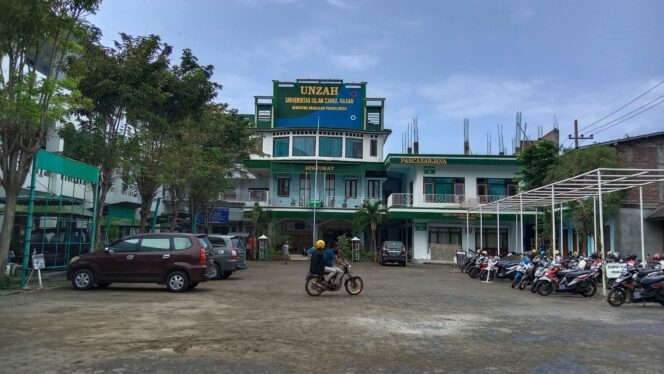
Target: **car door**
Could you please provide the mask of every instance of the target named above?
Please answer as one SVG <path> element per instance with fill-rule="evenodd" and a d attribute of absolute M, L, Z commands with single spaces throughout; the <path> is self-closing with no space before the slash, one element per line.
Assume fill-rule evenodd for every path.
<path fill-rule="evenodd" d="M 103 255 L 100 255 L 96 260 L 98 266 L 99 278 L 104 280 L 120 282 L 124 280 L 131 281 L 132 276 L 131 271 L 131 263 L 138 252 L 139 238 L 130 238 L 117 241 L 108 246 Z"/>
<path fill-rule="evenodd" d="M 141 241 L 138 252 L 133 261 L 132 266 L 137 278 L 142 281 L 151 282 L 158 282 L 163 281 L 166 273 L 170 268 L 173 260 L 171 251 L 172 245 L 170 236 L 160 235 L 156 236 L 144 236 Z"/>

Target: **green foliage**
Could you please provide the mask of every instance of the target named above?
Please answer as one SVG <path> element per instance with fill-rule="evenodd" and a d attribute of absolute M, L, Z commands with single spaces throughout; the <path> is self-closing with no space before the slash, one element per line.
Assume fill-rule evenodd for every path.
<path fill-rule="evenodd" d="M 548 173 L 546 179 L 546 183 L 550 183 L 584 173 L 599 168 L 620 168 L 622 165 L 618 152 L 615 148 L 602 145 L 595 145 L 587 148 L 569 149 L 560 157 L 559 161 Z M 580 237 L 585 237 L 594 233 L 593 223 L 593 203 L 592 199 L 587 199 L 582 201 L 578 201 L 567 204 L 569 214 Z M 623 197 L 623 193 L 612 193 L 603 195 L 603 207 L 604 219 L 616 213 L 620 205 L 620 201 Z"/>
<path fill-rule="evenodd" d="M 345 259 L 350 259 L 352 254 L 352 245 L 351 238 L 347 235 L 345 233 L 338 237 L 337 236 L 336 242 L 340 252 L 340 256 Z"/>
<path fill-rule="evenodd" d="M 371 240 L 372 252 L 376 261 L 377 259 L 377 244 L 376 233 L 378 225 L 387 219 L 387 211 L 379 201 L 373 203 L 367 202 L 363 203 L 358 211 L 354 214 L 353 221 L 353 228 L 362 231 L 369 228 L 371 233 Z"/>
<path fill-rule="evenodd" d="M 85 13 L 95 12 L 100 0 L 63 0 L 17 1 L 2 0 L 0 4 L 0 145 L 0 181 L 6 196 L 3 225 L 0 234 L 0 269 L 4 268 L 13 228 L 17 196 L 26 179 L 37 151 L 45 144 L 48 131 L 56 121 L 66 122 L 66 115 L 76 103 L 73 99 L 78 96 L 73 78 L 63 79 L 61 73 L 66 66 L 65 56 L 77 48 L 73 38 L 82 28 L 82 18 Z"/>
<path fill-rule="evenodd" d="M 559 151 L 557 146 L 552 141 L 546 140 L 541 140 L 527 148 L 518 156 L 518 160 L 523 163 L 523 167 L 517 172 L 518 178 L 521 183 L 524 190 L 530 190 L 542 186 L 550 169 L 556 165 L 558 158 Z"/>

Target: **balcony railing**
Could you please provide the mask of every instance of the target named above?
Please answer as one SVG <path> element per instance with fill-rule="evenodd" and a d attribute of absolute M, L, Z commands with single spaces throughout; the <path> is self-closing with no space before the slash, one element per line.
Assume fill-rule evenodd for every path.
<path fill-rule="evenodd" d="M 388 197 L 387 204 L 388 208 L 430 207 L 459 207 L 468 208 L 495 201 L 506 197 L 501 195 L 485 195 L 470 197 L 463 195 L 433 194 L 415 195 L 407 193 L 393 193 Z"/>

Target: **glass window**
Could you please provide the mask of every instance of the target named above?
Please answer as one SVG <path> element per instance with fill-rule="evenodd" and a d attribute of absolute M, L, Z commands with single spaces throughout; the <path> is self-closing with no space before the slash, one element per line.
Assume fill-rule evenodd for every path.
<path fill-rule="evenodd" d="M 289 193 L 290 187 L 290 178 L 277 178 L 277 193 L 279 197 L 288 197 L 290 192 Z"/>
<path fill-rule="evenodd" d="M 179 250 L 184 250 L 192 247 L 193 244 L 189 238 L 185 237 L 174 237 L 173 242 L 174 240 L 174 250 L 178 251 Z"/>
<path fill-rule="evenodd" d="M 429 227 L 429 243 L 444 244 L 456 244 L 461 245 L 461 228 L 449 227 Z"/>
<path fill-rule="evenodd" d="M 363 156 L 363 143 L 362 139 L 346 138 L 346 144 L 345 158 L 356 158 L 361 159 Z"/>
<path fill-rule="evenodd" d="M 345 198 L 357 198 L 357 179 L 347 179 L 345 182 Z"/>
<path fill-rule="evenodd" d="M 378 180 L 367 180 L 367 197 L 370 198 L 380 198 L 380 181 Z"/>
<path fill-rule="evenodd" d="M 311 136 L 294 136 L 293 139 L 293 156 L 315 156 L 316 152 L 315 151 L 315 137 Z"/>
<path fill-rule="evenodd" d="M 238 249 L 244 249 L 244 242 L 239 238 L 233 238 L 232 241 L 233 245 Z"/>
<path fill-rule="evenodd" d="M 308 174 L 302 174 L 300 175 L 299 186 L 299 191 L 300 205 L 305 206 L 303 205 L 308 205 L 309 196 L 310 192 L 310 179 Z"/>
<path fill-rule="evenodd" d="M 159 238 L 143 238 L 141 242 L 140 248 L 140 252 L 157 252 L 170 251 L 170 237 L 161 237 Z"/>
<path fill-rule="evenodd" d="M 377 139 L 371 139 L 370 144 L 370 156 L 372 157 L 376 157 L 377 155 L 377 149 L 378 147 L 377 143 Z"/>
<path fill-rule="evenodd" d="M 320 142 L 319 151 L 319 156 L 324 157 L 342 157 L 342 137 L 320 137 L 319 144 Z"/>
<path fill-rule="evenodd" d="M 330 197 L 334 197 L 335 193 L 335 175 L 333 174 L 327 174 L 325 178 L 325 192 L 326 196 Z"/>
<path fill-rule="evenodd" d="M 213 247 L 220 248 L 224 248 L 226 247 L 226 243 L 224 239 L 223 238 L 215 237 L 210 237 L 208 238 L 213 246 Z"/>
<path fill-rule="evenodd" d="M 288 157 L 289 155 L 289 138 L 287 137 L 278 137 L 273 139 L 273 157 Z"/>
<path fill-rule="evenodd" d="M 139 239 L 135 238 L 133 239 L 129 239 L 120 241 L 110 245 L 108 250 L 112 250 L 115 253 L 119 253 L 136 252 L 137 250 Z"/>
<path fill-rule="evenodd" d="M 496 228 L 485 228 L 482 233 L 482 237 L 483 243 L 481 247 L 490 251 L 492 254 L 496 254 L 497 247 L 497 243 Z M 508 245 L 509 241 L 508 236 L 508 229 L 501 228 L 500 233 L 501 253 L 508 253 Z M 474 230 L 476 231 L 475 238 L 476 247 L 479 248 L 480 246 L 480 237 L 479 230 Z"/>

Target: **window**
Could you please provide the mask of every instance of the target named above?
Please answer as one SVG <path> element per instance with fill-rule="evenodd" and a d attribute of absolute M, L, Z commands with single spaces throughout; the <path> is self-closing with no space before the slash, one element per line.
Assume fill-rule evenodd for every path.
<path fill-rule="evenodd" d="M 300 205 L 307 205 L 308 203 L 310 191 L 310 179 L 308 174 L 301 174 L 300 177 L 299 189 Z"/>
<path fill-rule="evenodd" d="M 367 180 L 367 197 L 375 199 L 380 198 L 380 180 Z"/>
<path fill-rule="evenodd" d="M 288 197 L 290 193 L 290 178 L 277 178 L 277 195 L 280 197 Z"/>
<path fill-rule="evenodd" d="M 179 250 L 184 250 L 192 247 L 193 244 L 189 238 L 185 237 L 176 237 L 173 239 L 174 245 L 174 250 L 178 251 Z"/>
<path fill-rule="evenodd" d="M 329 197 L 334 197 L 335 193 L 335 175 L 333 174 L 329 174 L 325 176 L 325 195 Z"/>
<path fill-rule="evenodd" d="M 223 238 L 215 237 L 209 237 L 209 239 L 214 248 L 224 248 L 226 247 L 226 243 L 224 239 Z"/>
<path fill-rule="evenodd" d="M 494 254 L 496 253 L 490 250 L 497 249 L 497 245 L 496 228 L 484 228 L 482 234 L 483 245 L 480 245 L 480 239 L 479 230 L 475 230 L 476 232 L 475 239 L 476 247 L 479 248 L 480 246 L 484 249 L 488 249 Z M 508 252 L 508 229 L 504 229 L 500 228 L 500 241 L 501 253 L 505 253 Z"/>
<path fill-rule="evenodd" d="M 143 238 L 141 242 L 140 248 L 140 252 L 157 252 L 170 251 L 170 237 L 161 237 L 159 238 Z"/>
<path fill-rule="evenodd" d="M 279 137 L 273 139 L 273 157 L 288 157 L 289 155 L 289 138 L 287 137 Z"/>
<path fill-rule="evenodd" d="M 319 142 L 320 143 L 319 148 L 319 156 L 324 157 L 342 157 L 342 137 L 320 137 Z"/>
<path fill-rule="evenodd" d="M 315 137 L 311 136 L 293 136 L 293 156 L 315 156 L 316 152 L 315 151 L 316 146 L 315 143 Z"/>
<path fill-rule="evenodd" d="M 109 250 L 111 250 L 115 253 L 121 253 L 136 252 L 137 250 L 139 239 L 135 238 L 136 239 L 129 239 L 120 241 L 113 244 L 109 246 Z"/>
<path fill-rule="evenodd" d="M 429 243 L 444 244 L 455 244 L 462 245 L 461 238 L 461 228 L 449 227 L 429 227 Z"/>
<path fill-rule="evenodd" d="M 426 202 L 441 203 L 447 203 L 458 202 L 458 198 L 456 196 L 461 195 L 462 197 L 464 190 L 464 178 L 452 178 L 430 177 L 425 177 L 424 179 L 423 194 L 424 192 Z"/>
<path fill-rule="evenodd" d="M 357 179 L 346 179 L 345 184 L 345 198 L 357 198 Z"/>
<path fill-rule="evenodd" d="M 345 158 L 355 158 L 360 159 L 363 157 L 362 154 L 363 143 L 362 139 L 346 138 L 346 144 Z"/>
<path fill-rule="evenodd" d="M 508 196 L 513 196 L 517 194 L 517 185 L 515 184 L 508 184 L 507 187 L 507 192 Z"/>
<path fill-rule="evenodd" d="M 376 157 L 377 155 L 377 147 L 378 149 L 377 139 L 371 139 L 370 142 L 370 156 L 372 157 Z"/>

